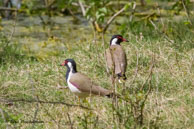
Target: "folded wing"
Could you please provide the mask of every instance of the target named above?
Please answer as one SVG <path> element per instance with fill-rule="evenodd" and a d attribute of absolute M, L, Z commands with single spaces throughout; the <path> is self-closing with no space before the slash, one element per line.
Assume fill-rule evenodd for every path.
<path fill-rule="evenodd" d="M 80 73 L 76 73 L 72 75 L 70 81 L 72 83 L 82 92 L 88 93 L 91 94 L 89 93 L 96 95 L 105 96 L 110 94 L 111 92 L 112 91 L 103 88 L 99 86 L 98 86 L 90 80 L 91 79 L 86 76 Z"/>
<path fill-rule="evenodd" d="M 109 46 L 111 47 L 107 49 L 105 53 L 106 61 L 108 69 L 110 70 L 114 68 L 115 68 L 114 71 L 115 69 L 115 74 L 125 74 L 127 63 L 126 59 L 126 55 L 124 51 L 121 46 L 117 45 L 112 45 L 114 46 Z M 113 67 L 113 63 L 114 61 L 114 65 Z"/>

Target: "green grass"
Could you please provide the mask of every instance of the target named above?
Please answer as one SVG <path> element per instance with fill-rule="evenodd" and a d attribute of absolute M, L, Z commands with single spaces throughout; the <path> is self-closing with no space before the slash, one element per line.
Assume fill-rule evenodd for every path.
<path fill-rule="evenodd" d="M 194 51 L 192 42 L 194 41 L 192 29 L 184 24 L 174 22 L 174 24 L 166 24 L 172 27 L 176 34 L 170 32 L 166 32 L 171 39 L 175 41 L 175 45 L 169 42 L 160 34 L 152 28 L 142 26 L 137 30 L 138 26 L 133 28 L 129 28 L 124 34 L 130 41 L 129 43 L 123 43 L 128 59 L 127 80 L 125 86 L 117 85 L 117 89 L 120 94 L 124 88 L 126 88 L 124 97 L 131 100 L 131 104 L 138 104 L 134 107 L 129 103 L 119 99 L 117 108 L 113 111 L 112 106 L 112 99 L 97 97 L 88 98 L 85 103 L 83 99 L 80 104 L 93 109 L 92 111 L 76 107 L 69 107 L 65 105 L 58 105 L 34 103 L 29 103 L 17 102 L 11 103 L 0 102 L 0 108 L 3 112 L 5 120 L 0 111 L 0 127 L 5 128 L 9 126 L 15 128 L 70 128 L 70 120 L 75 128 L 164 128 L 192 128 L 194 119 L 193 115 L 194 93 L 193 87 L 194 85 Z M 58 86 L 67 87 L 65 76 L 66 68 L 59 65 L 67 58 L 73 58 L 77 63 L 77 70 L 87 75 L 100 85 L 108 89 L 112 89 L 111 81 L 107 75 L 104 60 L 104 52 L 99 36 L 96 43 L 93 42 L 92 30 L 87 28 L 74 30 L 76 29 L 69 28 L 68 32 L 63 32 L 62 35 L 56 35 L 65 46 L 61 53 L 56 56 L 50 56 L 41 61 L 35 54 L 22 50 L 22 45 L 17 49 L 22 51 L 15 51 L 17 46 L 7 48 L 0 51 L 1 58 L 0 69 L 1 76 L 0 79 L 0 99 L 31 99 L 49 101 L 61 101 L 72 104 L 78 104 L 78 99 L 67 89 L 59 89 Z M 140 111 L 134 112 L 132 108 L 139 110 L 149 86 L 153 87 L 152 88 L 144 107 L 143 125 L 140 127 L 136 119 Z M 154 57 L 155 63 L 150 83 L 146 81 L 149 75 L 149 71 L 152 61 Z M 107 44 L 109 43 L 110 35 L 119 32 L 112 29 L 105 37 Z M 27 123 L 27 121 L 34 121 L 32 120 L 41 121 L 44 123 Z M 19 36 L 14 39 L 13 43 L 22 41 Z M 1 46 L 6 41 L 1 40 Z M 145 88 L 140 89 L 145 82 Z M 138 67 L 137 64 L 137 54 L 138 56 Z M 116 114 L 114 119 L 112 114 Z M 73 39 L 69 33 L 72 33 Z M 75 35 L 79 36 L 76 39 Z M 181 39 L 176 38 L 181 36 Z M 138 70 L 136 74 L 137 67 Z"/>

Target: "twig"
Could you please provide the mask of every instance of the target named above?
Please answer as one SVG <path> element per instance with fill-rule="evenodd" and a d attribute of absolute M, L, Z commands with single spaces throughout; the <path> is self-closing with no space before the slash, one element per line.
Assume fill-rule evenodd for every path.
<path fill-rule="evenodd" d="M 54 121 L 54 123 L 58 123 L 54 117 L 49 113 L 48 109 L 45 108 L 44 110 L 45 110 L 47 115 Z M 59 124 L 57 124 L 57 125 L 58 125 Z"/>
<path fill-rule="evenodd" d="M 103 30 L 104 34 L 105 33 L 107 29 L 114 19 L 120 14 L 124 11 L 125 11 L 125 6 L 122 8 L 109 19 L 106 24 Z"/>
<path fill-rule="evenodd" d="M 132 10 L 131 15 L 129 19 L 130 23 L 132 21 L 134 13 L 135 13 L 136 6 L 136 2 L 134 2 Z"/>
<path fill-rule="evenodd" d="M 36 121 L 36 118 L 39 110 L 39 106 L 37 102 L 37 107 L 35 113 L 34 111 L 34 116 L 33 121 Z M 34 128 L 35 124 L 34 122 L 31 128 L 32 129 Z"/>
<path fill-rule="evenodd" d="M 51 6 L 55 4 L 56 0 L 52 0 L 54 1 L 51 1 L 51 3 L 47 3 L 46 8 L 51 9 Z M 49 2 L 50 2 L 50 1 L 49 0 Z"/>
<path fill-rule="evenodd" d="M 97 114 L 94 125 L 94 129 L 97 128 L 97 124 L 99 119 L 99 116 Z"/>
<path fill-rule="evenodd" d="M 15 30 L 17 18 L 17 12 L 18 14 L 17 10 L 16 13 L 13 27 L 11 34 L 8 40 L 6 45 L 8 45 L 12 39 L 13 37 L 14 32 L 15 34 Z"/>
<path fill-rule="evenodd" d="M 47 25 L 47 21 L 46 23 L 44 19 L 41 15 L 38 15 L 38 16 L 45 27 Z"/>
<path fill-rule="evenodd" d="M 34 81 L 31 76 L 29 72 L 29 77 L 30 83 L 33 89 L 33 93 L 35 94 L 35 91 L 36 89 L 34 85 Z M 36 121 L 36 119 L 39 109 L 39 105 L 37 102 L 36 107 L 36 109 L 34 113 L 33 121 Z M 36 96 L 36 100 L 39 100 L 39 98 L 37 94 Z M 31 128 L 32 129 L 34 128 L 35 124 L 36 123 L 34 123 Z"/>
<path fill-rule="evenodd" d="M 0 11 L 18 11 L 18 9 L 16 8 L 12 8 L 0 7 Z"/>
<path fill-rule="evenodd" d="M 76 16 L 75 15 L 70 8 L 67 8 L 67 9 L 74 19 L 78 20 L 80 19 Z"/>
<path fill-rule="evenodd" d="M 81 0 L 78 1 L 78 2 L 82 12 L 83 17 L 87 16 L 86 15 L 86 11 L 85 7 L 87 6 L 84 6 Z M 95 28 L 94 22 L 93 18 L 90 18 L 89 21 L 94 27 Z M 88 6 L 87 8 L 89 8 Z M 95 30 L 95 29 L 94 28 L 94 30 Z"/>
<path fill-rule="evenodd" d="M 140 123 L 142 126 L 143 122 L 143 114 L 145 103 L 149 94 L 151 91 L 151 86 L 152 84 L 151 83 L 153 71 L 153 68 L 155 63 L 153 57 L 152 59 L 152 63 L 150 69 L 150 73 L 147 79 L 143 85 L 142 84 L 141 90 L 143 90 L 143 88 L 148 80 L 149 80 L 149 85 L 148 90 L 141 105 L 140 116 L 139 115 L 140 119 Z"/>
<path fill-rule="evenodd" d="M 20 120 L 16 121 L 9 121 L 9 123 L 14 124 L 20 123 L 21 125 L 21 123 L 30 124 L 38 124 L 47 123 L 51 123 L 53 121 L 44 121 L 40 120 L 40 121 L 35 120 L 37 121 L 29 120 L 30 121 L 23 120 Z M 67 122 L 66 124 L 68 124 Z M 7 123 L 8 123 L 8 122 L 7 121 Z"/>
<path fill-rule="evenodd" d="M 154 64 L 154 62 L 152 62 L 152 63 L 149 70 L 150 71 L 148 76 L 146 80 L 143 84 L 141 88 L 140 89 L 140 90 L 144 90 L 143 89 L 145 85 L 151 77 L 152 75 Z"/>
<path fill-rule="evenodd" d="M 188 10 L 187 9 L 184 3 L 184 0 L 182 0 L 182 4 L 186 13 L 186 15 L 191 25 L 192 25 L 192 22 L 189 16 Z"/>
<path fill-rule="evenodd" d="M 132 85 L 134 83 L 136 76 L 137 78 L 138 71 L 139 59 L 139 54 L 137 49 L 136 58 L 137 56 L 136 63 L 136 67 L 135 74 L 131 83 Z"/>
<path fill-rule="evenodd" d="M 35 100 L 31 99 L 33 100 L 19 99 L 0 99 L 0 103 L 3 102 L 1 103 L 13 102 L 17 102 L 30 103 L 34 103 L 47 104 L 51 104 L 58 105 L 56 104 L 65 105 L 71 107 L 78 107 L 89 110 L 93 110 L 89 108 L 81 105 L 77 105 L 71 104 L 65 102 L 55 101 L 49 101 Z"/>
<path fill-rule="evenodd" d="M 70 117 L 69 113 L 67 113 L 67 115 L 69 120 L 70 126 L 71 124 L 71 129 L 73 129 L 73 124 Z"/>
<path fill-rule="evenodd" d="M 71 5 L 76 6 L 80 6 L 78 3 L 74 2 L 72 2 Z M 89 8 L 91 6 L 83 5 L 82 3 L 83 7 Z"/>
<path fill-rule="evenodd" d="M 149 94 L 151 91 L 151 79 L 149 82 L 149 88 L 147 92 L 141 105 L 141 110 L 139 118 L 140 116 L 140 123 L 142 126 L 143 122 L 143 114 L 145 103 Z"/>
<path fill-rule="evenodd" d="M 78 2 L 81 8 L 82 14 L 85 18 L 86 14 L 85 7 L 84 7 L 82 2 L 81 1 L 81 0 L 78 1 Z"/>
<path fill-rule="evenodd" d="M 169 38 L 167 35 L 161 32 L 160 31 L 156 25 L 154 24 L 152 20 L 149 20 L 152 25 L 153 25 L 155 29 L 155 31 L 156 29 L 159 34 L 163 34 L 166 39 L 171 43 L 173 44 L 174 42 L 170 39 Z"/>
<path fill-rule="evenodd" d="M 66 86 L 61 86 L 59 85 L 55 88 L 60 89 L 68 89 L 68 87 Z"/>
<path fill-rule="evenodd" d="M 24 123 L 35 124 L 40 123 L 38 124 L 45 123 L 47 122 L 34 120 L 32 121 L 26 121 L 22 120 L 19 122 L 12 122 L 15 123 Z"/>

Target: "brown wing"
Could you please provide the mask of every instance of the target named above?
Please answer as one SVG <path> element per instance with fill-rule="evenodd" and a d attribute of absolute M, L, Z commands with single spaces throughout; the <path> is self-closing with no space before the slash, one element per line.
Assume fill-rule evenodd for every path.
<path fill-rule="evenodd" d="M 113 67 L 113 63 L 112 58 L 109 47 L 108 50 L 107 48 L 105 52 L 106 64 L 108 69 L 107 70 L 109 73 L 110 71 Z"/>
<path fill-rule="evenodd" d="M 90 94 L 91 92 L 91 94 L 104 96 L 109 94 L 112 92 L 110 91 L 99 86 L 98 86 L 90 80 L 91 79 L 86 76 L 80 73 L 76 73 L 72 75 L 70 81 L 70 83 L 74 84 L 81 92 L 85 92 Z"/>
<path fill-rule="evenodd" d="M 120 45 L 114 45 L 109 48 L 111 49 L 113 56 L 113 58 L 115 66 L 115 74 L 119 74 L 120 73 L 125 74 L 127 64 L 126 55 L 123 49 Z"/>

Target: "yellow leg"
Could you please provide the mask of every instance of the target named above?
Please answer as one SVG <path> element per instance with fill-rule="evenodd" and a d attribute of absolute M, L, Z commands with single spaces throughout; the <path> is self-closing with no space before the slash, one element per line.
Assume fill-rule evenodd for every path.
<path fill-rule="evenodd" d="M 81 104 L 80 101 L 80 97 L 78 95 L 78 99 L 79 103 L 78 101 L 79 105 Z"/>

